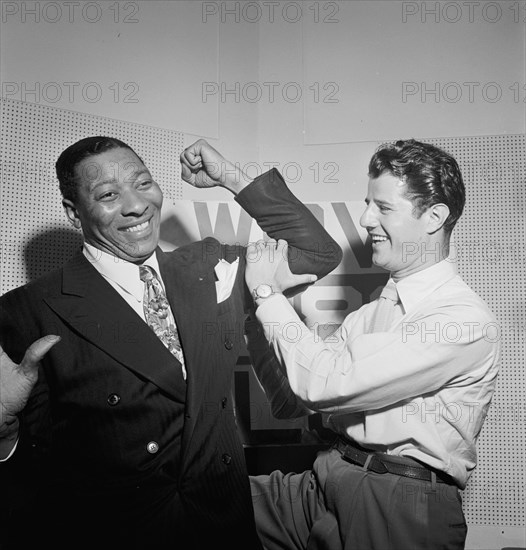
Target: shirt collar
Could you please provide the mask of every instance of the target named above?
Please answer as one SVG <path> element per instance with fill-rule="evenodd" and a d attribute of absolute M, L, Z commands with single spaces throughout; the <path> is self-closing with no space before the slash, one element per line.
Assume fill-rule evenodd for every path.
<path fill-rule="evenodd" d="M 101 275 L 118 285 L 126 292 L 134 296 L 138 302 L 142 302 L 144 290 L 144 283 L 140 280 L 139 265 L 124 260 L 95 247 L 90 244 L 85 242 L 83 248 L 83 253 L 90 263 L 98 270 Z M 160 278 L 159 266 L 156 254 L 154 253 L 143 263 L 153 268 Z"/>
<path fill-rule="evenodd" d="M 397 291 L 405 313 L 406 313 L 426 298 L 438 288 L 457 275 L 456 263 L 449 257 L 429 267 L 399 280 L 396 284 Z"/>

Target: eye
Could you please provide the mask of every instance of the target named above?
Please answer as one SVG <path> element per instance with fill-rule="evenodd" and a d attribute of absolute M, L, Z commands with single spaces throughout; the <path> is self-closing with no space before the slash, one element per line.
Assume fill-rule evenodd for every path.
<path fill-rule="evenodd" d="M 152 180 L 144 180 L 140 182 L 139 181 L 138 186 L 140 188 L 144 188 L 142 189 L 148 188 L 153 184 Z"/>
<path fill-rule="evenodd" d="M 107 191 L 99 196 L 97 200 L 106 201 L 114 199 L 117 195 L 115 192 L 111 191 Z"/>

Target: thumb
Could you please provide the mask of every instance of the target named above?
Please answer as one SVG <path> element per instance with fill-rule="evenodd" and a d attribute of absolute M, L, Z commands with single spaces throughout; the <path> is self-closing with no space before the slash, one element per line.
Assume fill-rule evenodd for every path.
<path fill-rule="evenodd" d="M 314 274 L 301 274 L 297 275 L 294 275 L 294 284 L 297 285 L 314 283 L 317 279 L 317 276 Z"/>
<path fill-rule="evenodd" d="M 47 335 L 37 340 L 27 348 L 26 352 L 19 366 L 21 370 L 26 372 L 34 369 L 38 363 L 53 346 L 61 339 L 60 336 L 54 335 Z"/>
<path fill-rule="evenodd" d="M 193 175 L 189 167 L 185 164 L 181 164 L 181 176 L 184 182 L 190 183 L 191 179 Z"/>

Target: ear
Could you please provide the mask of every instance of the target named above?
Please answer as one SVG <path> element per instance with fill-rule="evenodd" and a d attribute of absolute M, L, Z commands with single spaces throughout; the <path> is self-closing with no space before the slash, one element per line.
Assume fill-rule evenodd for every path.
<path fill-rule="evenodd" d="M 66 215 L 71 224 L 77 229 L 81 229 L 81 222 L 79 217 L 78 212 L 74 204 L 71 200 L 67 199 L 63 199 L 62 202 Z"/>
<path fill-rule="evenodd" d="M 449 215 L 450 211 L 448 206 L 442 203 L 438 203 L 428 208 L 426 212 L 428 218 L 427 233 L 432 234 L 441 229 L 446 221 Z"/>

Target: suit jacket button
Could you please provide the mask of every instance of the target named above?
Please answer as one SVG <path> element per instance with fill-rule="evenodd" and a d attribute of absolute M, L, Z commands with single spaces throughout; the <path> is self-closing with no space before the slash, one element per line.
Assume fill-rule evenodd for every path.
<path fill-rule="evenodd" d="M 153 454 L 157 453 L 159 449 L 159 446 L 157 442 L 153 441 L 151 441 L 146 446 L 148 453 Z"/>
<path fill-rule="evenodd" d="M 114 406 L 118 404 L 120 401 L 121 397 L 118 395 L 114 393 L 113 393 L 108 396 L 107 401 L 110 406 Z"/>
<path fill-rule="evenodd" d="M 234 344 L 233 343 L 229 338 L 226 338 L 224 342 L 224 345 L 227 350 L 231 350 L 232 349 Z"/>
<path fill-rule="evenodd" d="M 226 408 L 228 401 L 229 400 L 225 397 L 224 397 L 221 402 L 221 404 L 223 409 Z"/>
<path fill-rule="evenodd" d="M 232 461 L 232 457 L 228 454 L 227 455 L 226 453 L 222 455 L 222 461 L 225 465 L 229 465 L 231 462 Z"/>

